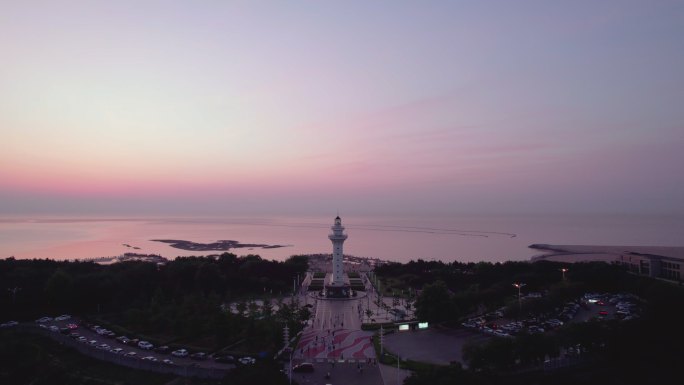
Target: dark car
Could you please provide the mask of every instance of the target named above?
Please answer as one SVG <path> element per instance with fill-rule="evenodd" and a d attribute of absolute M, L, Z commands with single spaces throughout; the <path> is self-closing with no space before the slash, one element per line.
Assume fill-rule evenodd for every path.
<path fill-rule="evenodd" d="M 168 354 L 170 352 L 170 348 L 167 346 L 160 346 L 154 349 L 154 351 L 158 353 L 164 354 Z"/>
<path fill-rule="evenodd" d="M 293 367 L 293 372 L 312 372 L 314 371 L 314 367 L 312 363 L 304 362 Z"/>
<path fill-rule="evenodd" d="M 235 362 L 235 358 L 233 356 L 229 355 L 224 355 L 226 356 L 215 356 L 214 359 L 215 362 L 224 363 L 233 363 Z"/>
<path fill-rule="evenodd" d="M 207 358 L 207 354 L 203 352 L 197 352 L 190 355 L 190 358 L 196 360 L 204 360 Z"/>

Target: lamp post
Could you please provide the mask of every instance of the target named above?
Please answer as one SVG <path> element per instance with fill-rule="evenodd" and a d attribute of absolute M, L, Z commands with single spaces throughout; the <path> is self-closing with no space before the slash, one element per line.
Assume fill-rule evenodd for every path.
<path fill-rule="evenodd" d="M 518 293 L 519 311 L 519 315 L 520 317 L 521 309 L 521 288 L 526 285 L 526 284 L 518 282 L 519 283 L 513 283 L 513 287 L 514 286 L 518 289 Z"/>
<path fill-rule="evenodd" d="M 562 269 L 558 269 L 562 272 L 562 278 L 564 282 L 566 278 L 565 275 L 566 272 L 570 270 L 567 268 L 560 268 Z"/>

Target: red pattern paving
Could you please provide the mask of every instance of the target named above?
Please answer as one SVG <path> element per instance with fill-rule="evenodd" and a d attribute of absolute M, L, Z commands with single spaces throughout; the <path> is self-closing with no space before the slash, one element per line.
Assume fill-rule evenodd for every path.
<path fill-rule="evenodd" d="M 294 354 L 296 358 L 316 359 L 339 358 L 347 358 L 362 359 L 375 357 L 375 352 L 372 344 L 370 340 L 372 333 L 364 331 L 358 330 L 335 329 L 333 337 L 333 331 L 321 330 L 309 330 L 303 333 L 298 345 Z"/>

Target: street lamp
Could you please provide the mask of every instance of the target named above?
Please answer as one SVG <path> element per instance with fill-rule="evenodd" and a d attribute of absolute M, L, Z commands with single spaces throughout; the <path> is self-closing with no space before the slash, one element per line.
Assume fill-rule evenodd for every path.
<path fill-rule="evenodd" d="M 513 283 L 513 287 L 514 286 L 518 289 L 518 293 L 519 311 L 519 316 L 521 312 L 521 288 L 527 284 L 523 283 L 517 282 L 519 283 Z"/>
<path fill-rule="evenodd" d="M 562 272 L 562 278 L 564 282 L 566 278 L 565 277 L 565 273 L 570 270 L 567 268 L 560 268 L 562 269 L 558 269 Z"/>

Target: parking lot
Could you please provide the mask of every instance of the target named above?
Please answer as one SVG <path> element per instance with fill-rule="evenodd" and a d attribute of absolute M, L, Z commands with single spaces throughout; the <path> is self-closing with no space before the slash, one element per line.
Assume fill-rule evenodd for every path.
<path fill-rule="evenodd" d="M 139 346 L 137 340 L 130 340 L 127 344 L 120 341 L 114 333 L 102 334 L 97 332 L 94 325 L 88 327 L 83 323 L 73 318 L 59 320 L 55 320 L 44 322 L 35 322 L 34 326 L 69 337 L 87 347 L 95 355 L 101 356 L 102 351 L 108 354 L 124 356 L 130 359 L 157 362 L 163 365 L 227 370 L 235 367 L 235 364 L 216 362 L 213 357 L 206 356 L 202 358 L 192 359 L 189 353 L 187 357 L 179 357 L 171 354 L 172 349 L 168 349 L 164 352 L 160 352 L 153 346 L 149 349 L 144 349 Z"/>
<path fill-rule="evenodd" d="M 397 332 L 385 336 L 385 346 L 392 354 L 398 354 L 401 358 L 436 364 L 448 364 L 454 360 L 463 363 L 462 348 L 468 342 L 481 343 L 492 337 L 512 338 L 523 333 L 546 333 L 570 323 L 619 319 L 627 320 L 638 317 L 637 299 L 627 294 L 586 293 L 582 298 L 562 304 L 552 313 L 517 319 L 508 319 L 503 317 L 503 312 L 496 311 L 466 320 L 463 324 L 464 329 L 431 329 L 420 331 L 409 331 Z"/>

